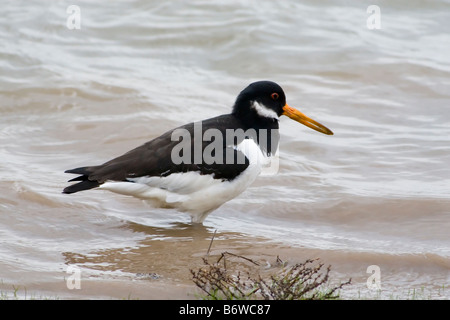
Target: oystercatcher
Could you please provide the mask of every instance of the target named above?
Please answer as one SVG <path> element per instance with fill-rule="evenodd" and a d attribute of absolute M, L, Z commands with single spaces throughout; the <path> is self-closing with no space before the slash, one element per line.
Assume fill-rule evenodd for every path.
<path fill-rule="evenodd" d="M 270 81 L 259 81 L 251 84 L 239 93 L 231 113 L 205 120 L 188 124 L 169 131 L 158 137 L 120 156 L 100 165 L 81 167 L 64 171 L 79 176 L 70 180 L 79 182 L 64 188 L 63 193 L 69 194 L 98 187 L 107 190 L 148 200 L 156 207 L 174 208 L 190 214 L 193 223 L 202 223 L 208 214 L 244 191 L 270 163 L 277 153 L 279 138 L 278 129 L 280 116 L 285 115 L 319 132 L 329 135 L 334 133 L 323 125 L 311 119 L 286 103 L 285 93 L 279 85 Z"/>

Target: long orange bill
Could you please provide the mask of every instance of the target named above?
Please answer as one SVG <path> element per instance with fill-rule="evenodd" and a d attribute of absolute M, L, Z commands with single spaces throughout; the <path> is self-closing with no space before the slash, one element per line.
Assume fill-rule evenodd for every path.
<path fill-rule="evenodd" d="M 287 103 L 283 108 L 283 115 L 285 115 L 294 120 L 304 125 L 324 134 L 331 135 L 333 135 L 333 132 L 329 129 L 323 125 L 312 119 L 308 117 L 301 112 L 294 108 L 289 106 Z"/>

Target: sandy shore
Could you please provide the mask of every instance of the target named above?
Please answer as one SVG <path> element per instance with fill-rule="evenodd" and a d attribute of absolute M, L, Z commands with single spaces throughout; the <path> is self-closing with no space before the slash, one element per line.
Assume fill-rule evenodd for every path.
<path fill-rule="evenodd" d="M 177 299 L 199 299 L 200 290 L 193 283 L 190 269 L 196 270 L 204 265 L 203 261 L 211 241 L 204 239 L 200 241 L 191 240 L 181 241 L 154 241 L 153 245 L 142 246 L 134 250 L 123 250 L 119 252 L 100 252 L 87 256 L 65 254 L 66 264 L 80 267 L 80 288 L 70 290 L 67 285 L 71 275 L 64 270 L 53 275 L 54 281 L 19 283 L 1 283 L 0 290 L 4 297 L 24 299 L 54 299 L 161 299 L 166 300 Z M 257 238 L 231 238 L 218 234 L 212 244 L 207 261 L 216 262 L 223 252 L 230 252 L 253 260 L 258 266 L 236 256 L 227 256 L 227 268 L 251 274 L 271 275 L 280 271 L 280 266 L 277 262 L 278 257 L 288 266 L 303 262 L 307 259 L 319 259 L 326 267 L 331 264 L 330 285 L 336 285 L 351 278 L 352 284 L 341 290 L 341 297 L 345 299 L 375 298 L 400 299 L 407 298 L 411 290 L 423 290 L 424 284 L 414 278 L 416 273 L 428 273 L 435 278 L 437 274 L 442 274 L 442 283 L 426 284 L 426 290 L 423 294 L 423 298 L 445 298 L 445 290 L 441 290 L 445 283 L 448 266 L 439 263 L 438 257 L 398 256 L 396 260 L 383 258 L 381 254 L 361 254 L 322 250 L 314 250 L 298 247 L 291 247 Z M 367 273 L 368 266 L 378 264 L 381 269 L 381 280 L 382 290 L 374 291 L 367 288 L 367 280 L 371 274 Z"/>

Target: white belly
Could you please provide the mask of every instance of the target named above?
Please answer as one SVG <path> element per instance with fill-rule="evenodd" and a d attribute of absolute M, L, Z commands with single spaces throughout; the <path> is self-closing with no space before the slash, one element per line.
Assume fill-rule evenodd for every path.
<path fill-rule="evenodd" d="M 165 177 L 146 177 L 128 178 L 133 183 L 125 182 L 108 181 L 101 185 L 100 188 L 118 193 L 132 196 L 150 201 L 152 205 L 159 207 L 164 207 L 175 208 L 190 213 L 193 222 L 201 224 L 209 213 L 240 194 L 248 187 L 249 187 L 260 173 L 263 165 L 267 162 L 267 158 L 263 154 L 255 142 L 251 139 L 247 139 L 235 148 L 244 153 L 249 160 L 249 166 L 241 174 L 231 181 L 223 181 L 219 179 L 215 179 L 210 175 L 203 175 L 198 172 L 175 173 Z"/>

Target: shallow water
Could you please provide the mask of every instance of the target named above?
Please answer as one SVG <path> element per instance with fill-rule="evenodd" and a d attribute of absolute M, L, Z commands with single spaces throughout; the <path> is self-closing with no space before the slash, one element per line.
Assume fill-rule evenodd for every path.
<path fill-rule="evenodd" d="M 199 265 L 215 233 L 212 252 L 230 251 L 273 262 L 277 255 L 293 263 L 317 256 L 331 265 L 338 280 L 354 279 L 349 297 L 373 295 L 366 287 L 367 266 L 378 265 L 381 271 L 381 298 L 402 295 L 412 289 L 425 288 L 432 298 L 449 298 L 450 271 L 450 141 L 450 68 L 449 1 L 417 1 L 377 2 L 381 10 L 381 29 L 369 30 L 366 25 L 368 2 L 322 1 L 248 1 L 184 2 L 126 1 L 103 5 L 80 1 L 81 29 L 69 30 L 66 25 L 68 2 L 10 2 L 4 7 L 0 27 L 0 268 L 1 292 L 9 291 L 14 284 L 48 296 L 76 298 L 126 297 L 157 298 L 158 289 L 170 297 L 184 298 L 190 291 L 189 269 Z M 237 94 L 250 82 L 263 79 L 275 80 L 284 88 L 289 104 L 334 130 L 334 136 L 324 136 L 284 117 L 281 121 L 280 166 L 277 175 L 260 177 L 246 192 L 209 215 L 202 228 L 190 226 L 188 215 L 151 207 L 139 200 L 98 190 L 70 195 L 60 194 L 70 176 L 62 172 L 70 168 L 103 163 L 178 125 L 229 112 Z M 66 288 L 67 266 L 81 267 L 84 291 Z"/>

